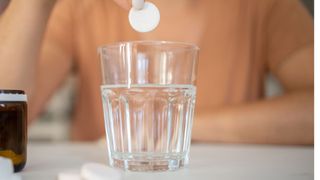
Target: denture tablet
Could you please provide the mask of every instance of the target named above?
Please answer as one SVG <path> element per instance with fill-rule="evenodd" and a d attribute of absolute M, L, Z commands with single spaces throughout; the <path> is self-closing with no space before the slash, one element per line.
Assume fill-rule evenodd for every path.
<path fill-rule="evenodd" d="M 121 180 L 122 178 L 121 172 L 119 170 L 111 168 L 105 165 L 96 163 L 87 163 L 82 166 L 81 173 L 81 177 L 85 179 L 94 180 Z"/>

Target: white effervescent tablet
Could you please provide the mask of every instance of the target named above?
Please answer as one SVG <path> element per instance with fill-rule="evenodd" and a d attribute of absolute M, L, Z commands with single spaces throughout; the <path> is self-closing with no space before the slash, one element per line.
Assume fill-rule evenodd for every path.
<path fill-rule="evenodd" d="M 116 169 L 108 167 L 105 165 L 97 163 L 86 163 L 88 164 L 84 164 L 81 169 L 81 176 L 83 179 L 90 180 L 120 180 L 122 179 L 122 175 L 120 171 Z"/>
<path fill-rule="evenodd" d="M 59 173 L 58 176 L 58 180 L 82 180 L 82 179 L 79 173 L 75 172 L 61 172 L 63 173 Z"/>
<path fill-rule="evenodd" d="M 134 9 L 136 8 L 131 8 L 130 12 L 129 13 L 129 22 L 133 29 L 139 32 L 148 32 L 154 30 L 158 25 L 160 21 L 160 13 L 158 9 L 153 3 L 149 2 L 145 2 L 144 5 L 144 7 L 140 10 Z"/>
<path fill-rule="evenodd" d="M 5 179 L 10 179 L 11 175 L 13 175 L 14 172 L 13 165 L 11 160 L 7 158 L 0 157 L 0 180 Z"/>

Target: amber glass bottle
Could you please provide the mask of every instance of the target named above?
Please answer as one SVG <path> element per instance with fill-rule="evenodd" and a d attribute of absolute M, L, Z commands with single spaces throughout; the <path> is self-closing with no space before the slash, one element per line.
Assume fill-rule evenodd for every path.
<path fill-rule="evenodd" d="M 26 162 L 26 158 L 27 130 L 27 98 L 24 91 L 18 90 L 0 90 L 0 156 L 5 157 L 11 159 L 14 165 L 15 172 L 21 171 L 24 167 Z"/>

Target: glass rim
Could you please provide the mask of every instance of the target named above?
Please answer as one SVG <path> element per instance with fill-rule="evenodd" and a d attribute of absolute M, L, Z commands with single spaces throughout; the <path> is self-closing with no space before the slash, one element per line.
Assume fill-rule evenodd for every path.
<path fill-rule="evenodd" d="M 113 43 L 105 44 L 102 45 L 98 47 L 98 51 L 99 51 L 103 49 L 111 49 L 116 48 L 127 45 L 133 45 L 137 44 L 148 45 L 174 45 L 181 46 L 182 49 L 185 49 L 198 51 L 200 48 L 196 45 L 192 43 L 187 42 L 171 41 L 152 40 L 151 40 L 140 40 L 136 41 L 122 41 Z"/>

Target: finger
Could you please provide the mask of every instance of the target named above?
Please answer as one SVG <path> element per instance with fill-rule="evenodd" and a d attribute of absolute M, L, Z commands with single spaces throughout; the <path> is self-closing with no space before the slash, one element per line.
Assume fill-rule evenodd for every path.
<path fill-rule="evenodd" d="M 114 0 L 119 6 L 127 10 L 129 10 L 131 7 L 131 0 Z"/>
<path fill-rule="evenodd" d="M 132 4 L 133 8 L 138 9 L 136 10 L 140 10 L 143 9 L 144 5 L 144 0 L 132 0 Z"/>

